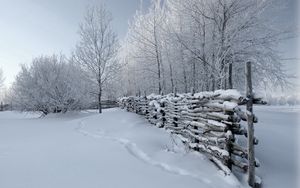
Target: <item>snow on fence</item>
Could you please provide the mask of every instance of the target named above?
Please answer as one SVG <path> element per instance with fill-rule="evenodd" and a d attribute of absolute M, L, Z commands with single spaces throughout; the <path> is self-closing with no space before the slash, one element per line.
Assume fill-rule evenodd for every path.
<path fill-rule="evenodd" d="M 149 122 L 160 128 L 164 128 L 176 135 L 187 145 L 192 149 L 203 153 L 223 171 L 227 175 L 231 174 L 233 166 L 246 172 L 253 168 L 248 164 L 253 164 L 249 161 L 249 148 L 255 149 L 252 145 L 247 147 L 238 143 L 236 138 L 247 137 L 249 136 L 246 123 L 250 116 L 255 124 L 258 119 L 249 111 L 240 109 L 240 106 L 246 104 L 250 101 L 255 104 L 264 104 L 260 98 L 253 98 L 249 100 L 249 97 L 243 97 L 237 90 L 219 90 L 214 92 L 207 92 L 182 94 L 152 95 L 141 97 L 124 97 L 119 99 L 120 108 L 124 108 L 128 111 L 143 115 L 147 118 Z M 256 158 L 253 163 L 255 167 L 259 167 L 259 163 Z M 258 144 L 258 140 L 254 137 L 251 145 Z M 253 183 L 253 187 L 259 186 Z"/>

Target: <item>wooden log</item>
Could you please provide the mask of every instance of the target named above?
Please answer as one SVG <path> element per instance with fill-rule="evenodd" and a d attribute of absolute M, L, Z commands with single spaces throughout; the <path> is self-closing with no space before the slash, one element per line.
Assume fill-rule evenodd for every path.
<path fill-rule="evenodd" d="M 244 163 L 240 161 L 233 159 L 231 159 L 232 164 L 238 167 L 244 171 L 245 172 L 247 172 L 248 168 L 248 164 L 246 163 Z"/>
<path fill-rule="evenodd" d="M 231 174 L 231 170 L 226 166 L 223 164 L 223 162 L 215 157 L 211 156 L 213 157 L 210 157 L 210 159 L 219 169 L 223 171 L 225 175 L 229 175 Z"/>
<path fill-rule="evenodd" d="M 268 104 L 267 103 L 266 101 L 263 101 L 261 97 L 255 98 L 254 96 L 252 100 L 253 104 L 264 105 Z M 237 104 L 240 105 L 246 105 L 247 104 L 249 99 L 247 98 L 243 98 L 243 100 L 242 100 Z"/>
<path fill-rule="evenodd" d="M 247 137 L 247 130 L 244 128 L 237 128 L 239 129 L 233 128 L 232 130 L 233 134 L 238 135 L 245 135 L 243 136 Z"/>
<path fill-rule="evenodd" d="M 223 120 L 228 121 L 230 120 L 230 116 L 229 115 L 221 114 L 223 113 L 214 112 L 210 112 L 212 113 L 208 113 L 206 114 L 207 118 L 211 118 L 210 119 L 222 121 Z"/>
<path fill-rule="evenodd" d="M 215 99 L 219 99 L 223 101 L 229 101 L 234 102 L 238 104 L 243 101 L 243 96 L 241 95 L 237 96 L 231 95 L 223 96 L 219 95 L 221 96 L 215 97 Z"/>
<path fill-rule="evenodd" d="M 209 102 L 203 105 L 204 106 L 212 108 L 216 108 L 221 109 L 224 111 L 234 111 L 234 110 L 238 105 L 237 103 L 233 102 L 224 101 L 220 102 L 210 101 L 212 102 Z"/>
<path fill-rule="evenodd" d="M 240 120 L 247 121 L 248 119 L 248 117 L 246 113 L 240 110 L 242 109 L 239 108 L 235 108 L 234 111 L 239 117 L 240 118 L 242 119 Z M 258 122 L 258 118 L 257 117 L 253 115 L 252 119 L 253 117 L 253 123 L 257 123 Z"/>
<path fill-rule="evenodd" d="M 267 103 L 267 102 L 262 100 L 262 98 L 254 98 L 253 100 L 253 104 L 266 105 Z"/>
<path fill-rule="evenodd" d="M 216 112 L 204 113 L 190 113 L 183 111 L 182 113 L 183 117 L 205 121 L 210 120 L 221 121 L 219 122 L 224 121 L 230 121 L 234 118 L 230 115 L 228 115 L 221 113 Z"/>
<path fill-rule="evenodd" d="M 242 146 L 239 145 L 235 143 L 231 143 L 232 147 L 233 150 L 240 151 L 246 154 L 247 154 L 247 149 L 242 147 Z"/>
<path fill-rule="evenodd" d="M 194 129 L 190 127 L 188 128 L 191 132 L 202 135 L 206 137 L 216 137 L 220 139 L 224 138 L 225 140 L 226 138 L 226 133 L 224 132 L 217 132 L 211 131 L 209 132 L 205 130 L 201 129 Z"/>
<path fill-rule="evenodd" d="M 254 118 L 253 113 L 253 100 L 252 83 L 251 72 L 252 74 L 251 67 L 251 63 L 249 60 L 246 64 L 246 69 L 245 67 L 246 73 L 246 93 L 248 100 L 246 106 L 247 112 L 248 132 L 248 158 L 248 184 L 253 187 L 254 187 L 255 183 L 255 163 L 254 142 L 254 128 L 253 123 Z"/>
<path fill-rule="evenodd" d="M 248 158 L 248 154 L 241 151 L 235 150 L 233 150 L 232 153 L 233 154 L 242 158 L 248 159 L 246 158 Z"/>
<path fill-rule="evenodd" d="M 195 126 L 203 129 L 207 132 L 210 131 L 225 132 L 226 132 L 226 127 L 222 126 L 218 126 L 209 121 L 205 122 L 188 121 L 187 121 L 183 122 L 188 126 Z"/>
<path fill-rule="evenodd" d="M 172 130 L 177 131 L 180 131 L 184 128 L 182 127 L 178 127 L 170 126 L 166 126 L 163 128 Z M 178 133 L 179 133 L 180 132 L 178 132 Z"/>
<path fill-rule="evenodd" d="M 226 138 L 210 137 L 206 137 L 199 135 L 194 134 L 193 132 L 187 129 L 186 129 L 181 130 L 185 133 L 186 133 L 192 137 L 203 143 L 208 144 L 212 144 L 216 146 L 223 145 L 226 143 Z M 223 147 L 222 149 L 224 149 Z"/>
<path fill-rule="evenodd" d="M 222 112 L 222 109 L 214 109 L 210 108 L 200 107 L 201 108 L 189 109 L 186 111 L 189 113 L 200 113 L 215 112 Z"/>
<path fill-rule="evenodd" d="M 207 145 L 199 143 L 189 143 L 189 146 L 192 148 L 197 148 L 203 151 L 211 154 L 215 156 L 216 157 L 221 158 L 225 160 L 228 160 L 229 159 L 229 155 L 228 151 L 227 151 L 216 146 Z"/>

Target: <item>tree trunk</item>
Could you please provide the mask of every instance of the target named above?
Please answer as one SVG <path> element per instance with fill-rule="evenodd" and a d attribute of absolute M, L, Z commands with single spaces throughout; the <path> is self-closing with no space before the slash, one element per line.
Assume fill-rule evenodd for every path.
<path fill-rule="evenodd" d="M 223 88 L 224 89 L 226 89 L 224 90 L 228 89 L 227 83 L 228 81 L 227 77 L 228 78 L 227 74 L 228 76 L 228 69 L 227 71 L 228 67 L 226 65 L 224 68 L 225 77 L 224 75 Z"/>
<path fill-rule="evenodd" d="M 215 87 L 216 83 L 215 81 L 215 77 L 212 73 L 211 76 L 211 83 L 212 83 L 211 87 L 211 91 L 215 91 Z"/>
<path fill-rule="evenodd" d="M 102 88 L 101 71 L 100 66 L 99 64 L 98 71 L 98 88 L 99 86 L 98 90 L 99 88 L 98 95 L 98 107 L 99 113 L 102 113 L 102 107 L 101 103 L 102 93 Z"/>
<path fill-rule="evenodd" d="M 228 71 L 228 89 L 233 89 L 233 85 L 232 74 L 233 65 L 231 61 L 229 64 Z"/>
<path fill-rule="evenodd" d="M 209 86 L 209 82 L 211 81 L 209 81 L 211 76 L 210 76 L 207 65 L 205 64 L 203 64 L 204 76 L 205 77 L 204 80 L 205 91 L 209 91 L 210 87 Z"/>
<path fill-rule="evenodd" d="M 161 94 L 162 92 L 161 74 L 161 61 L 159 53 L 158 41 L 157 37 L 156 28 L 157 30 L 156 25 L 156 20 L 154 19 L 153 21 L 154 25 L 153 23 L 153 28 L 154 34 L 153 32 L 155 43 L 155 49 L 157 66 L 158 72 L 157 70 L 158 76 L 158 94 Z"/>
<path fill-rule="evenodd" d="M 101 102 L 102 94 L 102 87 L 100 83 L 99 87 L 98 100 L 98 107 L 99 113 L 102 113 L 102 106 Z"/>
<path fill-rule="evenodd" d="M 157 57 L 157 61 L 158 75 L 158 94 L 161 94 L 162 90 L 161 81 L 161 75 L 160 62 L 158 58 Z"/>
<path fill-rule="evenodd" d="M 184 86 L 184 92 L 187 93 L 188 92 L 188 88 L 187 77 L 186 72 L 185 65 L 183 65 L 184 69 L 183 67 L 183 72 Z"/>
<path fill-rule="evenodd" d="M 173 68 L 171 63 L 169 61 L 169 68 L 170 74 L 171 88 L 173 92 L 174 87 L 174 83 L 173 72 Z"/>
<path fill-rule="evenodd" d="M 196 88 L 196 63 L 194 59 L 192 61 L 192 86 L 195 90 Z"/>

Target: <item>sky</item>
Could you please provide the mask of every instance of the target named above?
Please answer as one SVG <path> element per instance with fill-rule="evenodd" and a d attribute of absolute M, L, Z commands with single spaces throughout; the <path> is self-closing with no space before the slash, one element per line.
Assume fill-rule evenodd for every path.
<path fill-rule="evenodd" d="M 8 86 L 12 83 L 16 75 L 20 69 L 19 65 L 24 63 L 28 64 L 35 57 L 45 54 L 61 53 L 69 55 L 78 40 L 78 25 L 82 20 L 87 6 L 91 4 L 96 4 L 100 2 L 104 2 L 108 10 L 112 12 L 114 18 L 113 22 L 113 26 L 120 39 L 124 38 L 128 27 L 128 20 L 132 18 L 136 11 L 140 6 L 140 0 L 104 0 L 100 1 L 90 0 L 0 0 L 0 66 L 4 72 L 5 80 L 5 85 Z M 149 5 L 149 0 L 144 0 L 144 6 Z"/>
<path fill-rule="evenodd" d="M 19 65 L 23 63 L 29 64 L 33 58 L 45 54 L 61 53 L 69 55 L 78 40 L 78 24 L 82 21 L 85 11 L 86 6 L 90 4 L 96 4 L 100 2 L 104 2 L 114 18 L 113 22 L 113 26 L 121 41 L 125 36 L 128 26 L 128 20 L 132 19 L 135 12 L 140 6 L 140 0 L 63 0 L 0 0 L 0 66 L 3 70 L 5 78 L 5 85 L 10 86 L 19 70 Z M 293 25 L 297 25 L 299 20 L 297 14 L 298 7 L 297 0 L 286 0 L 286 8 L 269 16 L 276 17 L 278 26 L 287 22 Z M 279 49 L 284 52 L 285 56 L 291 58 L 299 57 L 296 39 L 290 39 L 280 45 Z M 287 69 L 296 73 L 298 61 L 287 61 Z M 150 0 L 144 0 L 144 7 L 149 6 Z"/>

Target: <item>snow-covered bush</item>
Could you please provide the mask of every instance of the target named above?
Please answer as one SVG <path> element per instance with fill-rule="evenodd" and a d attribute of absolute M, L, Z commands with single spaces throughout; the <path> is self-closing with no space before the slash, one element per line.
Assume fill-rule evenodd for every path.
<path fill-rule="evenodd" d="M 42 56 L 34 59 L 31 65 L 29 66 L 22 65 L 21 72 L 17 75 L 16 80 L 13 86 L 14 94 L 14 101 L 20 110 L 29 111 L 42 111 L 44 114 L 60 112 L 65 112 L 69 110 L 75 110 L 84 108 L 89 102 L 89 93 L 87 93 L 89 85 L 88 79 L 85 79 L 83 72 L 80 68 L 69 62 L 62 56 L 52 55 L 54 56 Z"/>
<path fill-rule="evenodd" d="M 280 97 L 278 101 L 278 105 L 286 105 L 286 99 L 284 97 Z"/>

